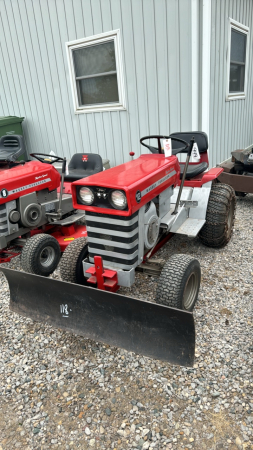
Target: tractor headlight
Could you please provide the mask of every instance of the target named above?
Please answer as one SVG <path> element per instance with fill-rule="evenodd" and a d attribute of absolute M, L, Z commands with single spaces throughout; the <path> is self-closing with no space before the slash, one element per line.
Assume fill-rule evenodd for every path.
<path fill-rule="evenodd" d="M 81 187 L 79 191 L 79 195 L 82 202 L 86 205 L 91 205 L 94 201 L 94 194 L 92 190 L 90 188 L 86 187 Z"/>
<path fill-rule="evenodd" d="M 121 210 L 125 209 L 127 205 L 127 201 L 125 193 L 119 190 L 114 190 L 116 191 L 112 191 L 110 195 L 111 204 L 117 209 L 121 209 Z"/>

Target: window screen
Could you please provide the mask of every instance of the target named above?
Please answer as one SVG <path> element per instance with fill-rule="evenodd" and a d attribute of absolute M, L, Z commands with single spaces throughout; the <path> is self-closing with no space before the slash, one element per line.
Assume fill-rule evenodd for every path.
<path fill-rule="evenodd" d="M 73 57 L 76 81 L 79 106 L 86 105 L 92 105 L 119 102 L 116 62 L 114 40 L 103 43 L 84 47 L 73 50 Z"/>
<path fill-rule="evenodd" d="M 245 71 L 246 55 L 246 51 L 247 35 L 238 31 L 234 29 L 231 29 L 231 41 L 230 64 L 229 90 L 229 93 L 244 92 L 245 82 Z"/>

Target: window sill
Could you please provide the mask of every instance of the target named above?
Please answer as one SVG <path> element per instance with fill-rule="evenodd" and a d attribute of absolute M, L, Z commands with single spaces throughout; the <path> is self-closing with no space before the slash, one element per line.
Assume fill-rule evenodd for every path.
<path fill-rule="evenodd" d="M 230 94 L 226 96 L 226 101 L 230 101 L 235 100 L 244 99 L 246 98 L 246 94 L 244 93 L 239 93 L 235 94 Z"/>
<path fill-rule="evenodd" d="M 75 110 L 75 114 L 91 113 L 98 112 L 120 111 L 125 111 L 126 109 L 127 108 L 122 105 L 118 105 L 112 106 L 113 105 L 103 106 L 99 105 L 99 106 L 96 107 L 96 106 L 84 108 L 79 108 Z"/>

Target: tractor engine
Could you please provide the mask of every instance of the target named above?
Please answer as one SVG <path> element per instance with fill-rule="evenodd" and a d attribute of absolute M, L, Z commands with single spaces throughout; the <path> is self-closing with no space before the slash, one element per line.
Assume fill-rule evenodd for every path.
<path fill-rule="evenodd" d="M 16 238 L 25 234 L 32 229 L 36 228 L 48 223 L 48 219 L 47 214 L 57 210 L 59 202 L 57 193 L 57 189 L 60 184 L 60 175 L 53 166 L 38 162 L 33 161 L 17 166 L 2 172 L 0 182 L 0 249 L 5 248 L 9 242 Z M 72 200 L 70 194 L 63 199 L 63 207 L 66 212 L 73 210 Z"/>

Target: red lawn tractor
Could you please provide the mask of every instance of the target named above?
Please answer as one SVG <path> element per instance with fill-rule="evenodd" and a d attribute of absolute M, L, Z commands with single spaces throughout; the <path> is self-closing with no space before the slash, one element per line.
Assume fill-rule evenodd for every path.
<path fill-rule="evenodd" d="M 201 132 L 175 133 L 169 136 L 149 136 L 141 139 L 141 143 L 151 152 L 129 162 L 84 179 L 72 183 L 73 208 L 85 211 L 87 230 L 87 237 L 76 239 L 68 245 L 62 257 L 60 267 L 63 282 L 4 269 L 10 285 L 11 295 L 11 309 L 19 313 L 93 339 L 180 365 L 192 365 L 194 360 L 195 335 L 192 311 L 198 296 L 201 274 L 199 262 L 191 256 L 180 254 L 171 256 L 162 268 L 152 262 L 151 256 L 176 233 L 192 237 L 199 236 L 204 245 L 219 248 L 227 244 L 232 234 L 235 208 L 235 191 L 229 186 L 215 182 L 223 169 L 215 168 L 208 171 L 208 142 L 206 134 Z M 159 276 L 155 303 L 124 296 L 117 293 L 120 286 L 129 287 L 133 285 L 136 271 L 142 271 Z M 173 155 L 166 158 L 162 146 L 162 139 L 172 139 Z M 198 163 L 189 163 L 195 142 L 198 146 L 200 159 Z M 186 153 L 186 162 L 180 163 L 177 156 Z M 156 146 L 150 145 L 150 139 L 156 139 Z"/>
<path fill-rule="evenodd" d="M 5 149 L 4 153 L 0 151 L 0 161 L 2 169 L 0 173 L 0 263 L 8 262 L 14 257 L 21 253 L 21 265 L 24 271 L 39 275 L 48 276 L 56 269 L 61 255 L 71 241 L 87 235 L 86 226 L 82 224 L 85 212 L 75 210 L 72 203 L 71 186 L 72 182 L 103 169 L 101 156 L 90 154 L 86 155 L 75 154 L 70 163 L 69 173 L 65 175 L 66 160 L 62 157 L 35 153 L 30 155 L 37 160 L 19 162 L 15 159 L 17 155 L 17 148 L 14 156 L 12 147 L 9 151 Z M 52 164 L 60 161 L 63 165 L 61 176 Z"/>

